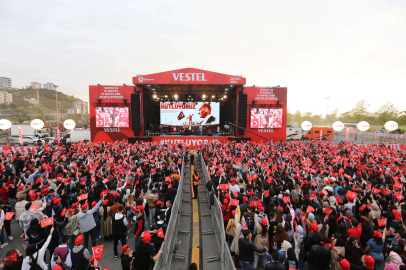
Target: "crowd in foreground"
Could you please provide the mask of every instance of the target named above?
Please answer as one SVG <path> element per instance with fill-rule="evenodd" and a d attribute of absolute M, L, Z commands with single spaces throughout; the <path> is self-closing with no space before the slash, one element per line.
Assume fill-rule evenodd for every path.
<path fill-rule="evenodd" d="M 236 268 L 253 269 L 262 264 L 267 269 L 304 269 L 305 263 L 310 270 L 338 269 L 405 269 L 406 253 L 406 227 L 402 220 L 406 220 L 405 189 L 405 154 L 381 145 L 365 148 L 350 144 L 282 142 L 252 143 L 229 143 L 202 145 L 195 153 L 203 156 L 211 179 L 206 186 L 221 204 L 225 230 Z M 90 144 L 83 143 L 41 147 L 28 153 L 7 151 L 1 154 L 0 178 L 0 242 L 6 258 L 1 266 L 6 269 L 102 270 L 103 242 L 112 241 L 114 257 L 121 262 L 123 270 L 152 269 L 162 252 L 161 248 L 171 214 L 172 203 L 176 197 L 183 157 L 190 152 L 185 145 L 171 144 L 114 142 Z M 21 231 L 21 239 L 11 239 L 10 221 L 17 220 Z M 21 241 L 21 249 L 7 249 L 6 238 L 10 241 Z"/>
<path fill-rule="evenodd" d="M 266 270 L 303 269 L 306 262 L 309 270 L 352 270 L 383 269 L 387 270 L 406 269 L 406 225 L 405 185 L 406 163 L 405 154 L 386 148 L 384 144 L 363 148 L 356 145 L 345 143 L 338 144 L 317 142 L 306 144 L 292 142 L 257 144 L 249 143 L 202 147 L 203 155 L 211 179 L 206 186 L 218 200 L 223 212 L 224 227 L 236 268 L 247 269 L 256 269 L 261 263 Z"/>

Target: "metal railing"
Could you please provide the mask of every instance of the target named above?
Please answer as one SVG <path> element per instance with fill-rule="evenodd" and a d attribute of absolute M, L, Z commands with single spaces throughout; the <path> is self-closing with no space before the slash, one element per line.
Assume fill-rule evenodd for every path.
<path fill-rule="evenodd" d="M 234 263 L 228 246 L 225 237 L 226 237 L 225 232 L 221 207 L 216 197 L 214 204 L 210 207 L 211 211 L 211 214 L 214 230 L 216 237 L 220 250 L 220 256 L 215 257 L 211 258 L 207 258 L 207 261 L 221 259 L 221 269 L 226 270 L 235 269 Z M 210 179 L 207 168 L 202 156 L 200 156 L 202 170 L 201 174 L 206 184 Z M 210 199 L 210 193 L 215 193 L 214 189 L 210 192 L 206 189 L 208 200 L 209 203 Z"/>
<path fill-rule="evenodd" d="M 155 264 L 154 270 L 160 270 L 169 269 L 172 259 L 176 236 L 177 236 L 180 217 L 180 211 L 179 211 L 182 201 L 183 190 L 184 178 L 184 170 L 187 168 L 185 162 L 185 157 L 183 157 L 182 162 L 182 168 L 181 177 L 179 181 L 178 191 L 172 206 L 172 211 L 170 219 L 168 224 L 164 242 L 162 244 L 161 249 L 163 252 Z"/>

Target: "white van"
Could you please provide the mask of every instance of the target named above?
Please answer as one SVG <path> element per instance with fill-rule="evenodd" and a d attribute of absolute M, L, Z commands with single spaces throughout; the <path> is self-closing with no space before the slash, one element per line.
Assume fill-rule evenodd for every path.
<path fill-rule="evenodd" d="M 90 130 L 70 130 L 64 137 L 66 140 L 66 142 L 75 143 L 82 142 L 84 141 L 89 142 L 91 138 L 90 135 Z"/>

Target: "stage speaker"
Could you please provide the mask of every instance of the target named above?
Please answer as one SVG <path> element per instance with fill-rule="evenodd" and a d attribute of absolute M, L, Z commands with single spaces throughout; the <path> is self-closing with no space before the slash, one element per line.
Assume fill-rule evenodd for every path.
<path fill-rule="evenodd" d="M 241 127 L 246 128 L 247 126 L 247 94 L 239 94 L 238 101 L 238 121 L 237 125 Z M 244 130 L 240 129 L 238 129 L 239 135 L 244 135 Z"/>
<path fill-rule="evenodd" d="M 142 129 L 141 128 L 141 95 L 138 93 L 132 93 L 131 96 L 131 109 L 132 125 L 132 129 L 134 133 L 135 136 L 138 136 L 140 133 Z"/>

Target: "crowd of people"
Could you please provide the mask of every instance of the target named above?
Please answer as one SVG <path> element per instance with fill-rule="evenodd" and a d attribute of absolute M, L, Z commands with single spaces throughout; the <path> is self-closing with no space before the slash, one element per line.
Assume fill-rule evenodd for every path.
<path fill-rule="evenodd" d="M 230 144 L 202 147 L 204 158 L 211 179 L 206 186 L 218 200 L 223 212 L 224 227 L 236 268 L 247 269 L 256 269 L 261 263 L 266 270 L 277 269 L 302 269 L 306 266 L 312 270 L 383 269 L 387 270 L 406 269 L 406 230 L 405 179 L 406 170 L 405 153 L 387 148 L 383 144 L 367 148 L 347 143 L 341 144 L 312 142 L 305 144 L 297 142 L 283 143 L 267 143 L 257 144 L 248 142 L 241 144 Z"/>
<path fill-rule="evenodd" d="M 151 269 L 162 253 L 161 248 L 171 214 L 171 207 L 176 195 L 182 166 L 183 148 L 148 143 L 133 145 L 126 142 L 91 144 L 82 143 L 40 147 L 26 153 L 5 151 L 1 154 L 0 179 L 0 242 L 6 258 L 0 268 L 9 269 L 49 269 L 60 270 L 109 269 L 101 266 L 104 243 L 112 240 L 115 259 L 120 260 L 123 270 Z M 22 239 L 12 239 L 10 225 L 14 218 L 18 223 Z M 21 249 L 11 249 L 7 251 L 4 230 L 10 241 L 21 241 Z"/>
<path fill-rule="evenodd" d="M 6 254 L 2 267 L 6 269 L 64 269 L 102 269 L 103 242 L 112 241 L 114 257 L 121 262 L 123 270 L 151 269 L 162 253 L 161 248 L 171 214 L 171 207 L 176 195 L 182 167 L 182 158 L 186 153 L 203 155 L 210 177 L 206 185 L 213 197 L 217 197 L 223 211 L 224 228 L 236 268 L 255 269 L 261 264 L 267 269 L 303 269 L 306 265 L 310 270 L 406 269 L 406 227 L 403 222 L 406 218 L 405 191 L 406 157 L 402 152 L 386 148 L 384 144 L 366 148 L 347 143 L 319 142 L 214 143 L 200 146 L 199 151 L 189 151 L 184 144 L 130 143 L 124 142 L 86 144 L 86 143 L 43 146 L 26 153 L 6 151 L 1 154 L 0 179 L 0 246 Z M 22 239 L 12 239 L 10 225 L 14 219 L 18 222 Z M 21 249 L 7 249 L 6 241 L 21 241 Z"/>

